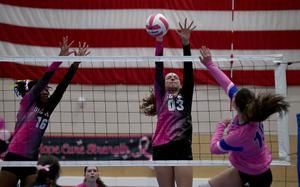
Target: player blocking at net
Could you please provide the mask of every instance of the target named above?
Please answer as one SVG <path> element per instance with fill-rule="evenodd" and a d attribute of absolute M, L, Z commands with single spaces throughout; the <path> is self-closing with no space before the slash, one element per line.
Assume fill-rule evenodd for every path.
<path fill-rule="evenodd" d="M 229 160 L 233 167 L 227 169 L 209 180 L 209 182 L 201 187 L 240 187 L 244 186 L 257 187 L 267 187 L 271 186 L 272 180 L 272 173 L 270 169 L 272 158 L 271 152 L 265 142 L 263 121 L 267 119 L 271 115 L 278 112 L 281 114 L 288 111 L 289 103 L 280 95 L 268 93 L 259 93 L 258 95 L 246 88 L 238 89 L 234 84 L 212 61 L 210 50 L 203 46 L 200 50 L 201 55 L 200 60 L 207 68 L 210 73 L 216 80 L 230 98 L 232 102 L 233 107 L 237 113 L 233 119 L 226 119 L 218 123 L 214 134 L 211 139 L 210 147 L 213 154 L 224 154 L 229 153 Z M 224 130 L 228 128 L 227 135 L 224 136 Z"/>
<path fill-rule="evenodd" d="M 49 118 L 63 96 L 63 95 L 75 74 L 79 66 L 80 62 L 73 62 L 63 79 L 57 86 L 51 97 L 48 84 L 51 78 L 62 63 L 63 62 L 53 62 L 44 74 L 39 80 L 35 81 L 26 80 L 22 81 L 17 81 L 15 84 L 15 92 L 17 95 L 22 97 L 17 115 L 17 119 L 14 132 L 13 137 L 8 147 L 7 153 L 4 159 L 6 161 L 38 161 L 39 148 L 44 134 L 48 125 Z M 36 174 L 36 167 L 26 167 L 22 168 L 18 167 L 3 167 L 0 173 L 0 187 L 16 187 L 18 180 L 21 180 L 21 186 L 31 183 L 35 180 Z M 78 50 L 71 51 L 70 48 L 73 42 L 68 43 L 68 37 L 63 37 L 63 41 L 60 45 L 60 56 L 68 56 L 74 53 L 75 56 L 85 56 L 89 54 L 88 46 L 85 42 L 83 45 L 79 42 Z"/>
<path fill-rule="evenodd" d="M 192 62 L 184 62 L 183 82 L 182 86 L 179 77 L 176 73 L 171 72 L 164 76 L 164 66 L 163 62 L 155 62 L 155 82 L 154 89 L 155 95 L 152 93 L 148 98 L 144 98 L 141 108 L 146 115 L 157 115 L 157 123 L 155 133 L 152 138 L 153 156 L 153 160 L 192 160 L 192 126 L 191 111 L 194 85 L 193 66 Z M 178 187 L 192 187 L 193 177 L 193 168 L 190 166 L 157 166 L 155 169 L 157 179 L 160 187 L 175 187 L 175 182 Z M 187 19 L 185 19 L 184 26 L 179 22 L 180 30 L 177 32 L 182 42 L 184 56 L 191 56 L 191 51 L 189 42 L 192 31 L 197 27 L 193 25 L 193 21 L 187 26 Z M 156 37 L 156 56 L 163 56 L 163 37 Z"/>

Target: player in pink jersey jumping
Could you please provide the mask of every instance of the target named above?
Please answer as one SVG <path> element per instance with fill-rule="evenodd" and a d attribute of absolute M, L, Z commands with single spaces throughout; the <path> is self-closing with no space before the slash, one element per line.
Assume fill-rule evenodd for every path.
<path fill-rule="evenodd" d="M 151 97 L 143 99 L 143 103 L 141 107 L 142 111 L 147 115 L 157 115 L 157 123 L 155 132 L 152 139 L 153 155 L 153 160 L 192 160 L 192 120 L 191 111 L 194 85 L 193 66 L 192 61 L 188 62 L 184 62 L 183 84 L 181 85 L 178 75 L 171 72 L 164 76 L 164 66 L 163 62 L 155 62 L 156 71 L 155 72 L 155 97 L 153 93 Z M 178 187 L 192 187 L 193 177 L 193 168 L 189 166 L 157 166 L 155 169 L 157 180 L 160 187 L 175 187 L 175 182 Z M 187 19 L 185 19 L 184 27 L 179 23 L 181 29 L 178 32 L 182 42 L 184 56 L 190 56 L 191 52 L 189 40 L 191 33 L 195 28 L 197 26 L 193 26 L 193 21 L 187 26 Z M 162 38 L 156 38 L 156 56 L 163 56 L 163 47 Z"/>
<path fill-rule="evenodd" d="M 6 156 L 5 156 L 4 161 L 38 161 L 39 149 L 42 139 L 47 127 L 50 116 L 60 101 L 63 95 L 76 72 L 80 63 L 81 62 L 74 62 L 71 66 L 61 82 L 57 86 L 52 95 L 50 96 L 48 84 L 51 78 L 62 62 L 53 62 L 41 78 L 37 81 L 23 80 L 25 81 L 17 81 L 15 87 L 16 94 L 22 96 L 19 110 L 17 114 L 17 120 L 13 136 L 8 147 Z M 3 167 L 0 173 L 0 187 L 15 187 L 18 181 L 21 180 L 21 185 L 22 187 L 27 184 L 33 182 L 36 176 L 36 167 Z M 70 51 L 69 49 L 73 42 L 68 43 L 68 37 L 64 37 L 60 47 L 60 56 L 67 56 L 73 53 L 76 56 L 85 56 L 89 54 L 88 46 L 85 42 L 82 47 L 79 42 L 79 50 Z"/>
<path fill-rule="evenodd" d="M 210 146 L 212 154 L 229 154 L 229 160 L 233 167 L 226 170 L 209 180 L 209 182 L 201 187 L 240 187 L 244 186 L 255 187 L 267 187 L 271 186 L 272 180 L 272 174 L 270 168 L 270 164 L 272 160 L 271 152 L 264 140 L 264 128 L 262 122 L 268 118 L 271 115 L 278 112 L 281 114 L 288 111 L 289 103 L 285 101 L 283 97 L 279 95 L 267 93 L 255 95 L 251 90 L 244 88 L 239 90 L 225 74 L 212 62 L 211 54 L 208 48 L 202 47 L 200 50 L 201 55 L 200 60 L 206 66 L 210 73 L 225 91 L 232 101 L 232 105 L 237 113 L 232 120 L 227 119 L 218 123 L 214 134 L 212 137 Z M 228 131 L 227 135 L 224 135 L 224 131 L 227 127 Z"/>

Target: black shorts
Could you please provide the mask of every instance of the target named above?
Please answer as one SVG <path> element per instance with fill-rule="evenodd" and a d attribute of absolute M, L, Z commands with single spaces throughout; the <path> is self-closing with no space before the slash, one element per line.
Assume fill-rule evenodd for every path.
<path fill-rule="evenodd" d="M 23 180 L 25 180 L 26 177 L 30 175 L 38 173 L 36 167 L 2 167 L 1 171 L 7 171 L 12 173 L 16 175 L 18 179 Z M 36 161 L 33 159 L 29 159 L 25 157 L 12 153 L 8 152 L 5 157 L 4 160 L 5 161 Z"/>
<path fill-rule="evenodd" d="M 191 142 L 187 140 L 176 140 L 178 141 L 173 141 L 166 144 L 157 146 L 153 146 L 153 160 L 192 160 L 192 153 Z"/>
<path fill-rule="evenodd" d="M 243 184 L 243 187 L 270 187 L 272 183 L 272 173 L 270 169 L 267 170 L 267 171 L 261 174 L 257 175 L 251 175 L 244 173 L 240 171 L 239 170 L 239 174 Z"/>
<path fill-rule="evenodd" d="M 8 147 L 8 143 L 4 142 L 6 141 L 0 140 L 0 154 L 6 151 Z"/>

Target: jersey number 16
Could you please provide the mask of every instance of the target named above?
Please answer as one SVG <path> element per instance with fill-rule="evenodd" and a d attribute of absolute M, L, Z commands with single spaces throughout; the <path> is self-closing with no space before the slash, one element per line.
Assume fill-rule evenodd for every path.
<path fill-rule="evenodd" d="M 36 128 L 38 128 L 42 130 L 44 130 L 47 126 L 48 123 L 48 119 L 45 119 L 39 116 L 37 118 Z"/>

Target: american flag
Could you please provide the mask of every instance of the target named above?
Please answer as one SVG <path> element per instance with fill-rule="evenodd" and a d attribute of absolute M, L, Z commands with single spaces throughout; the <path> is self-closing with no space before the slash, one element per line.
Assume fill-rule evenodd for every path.
<path fill-rule="evenodd" d="M 148 16 L 154 13 L 162 13 L 167 17 L 170 27 L 168 34 L 164 38 L 165 50 L 163 55 L 172 56 L 182 56 L 181 42 L 175 31 L 178 27 L 178 22 L 186 19 L 193 20 L 197 28 L 192 34 L 191 41 L 192 55 L 199 55 L 198 48 L 204 45 L 209 47 L 214 55 L 242 55 L 283 54 L 285 61 L 300 61 L 300 0 L 294 0 L 212 0 L 92 0 L 0 0 L 0 56 L 54 56 L 58 54 L 58 43 L 64 35 L 77 41 L 84 41 L 89 44 L 92 55 L 99 56 L 154 56 L 154 39 L 145 32 L 145 22 Z M 115 80 L 104 78 L 98 82 L 99 84 L 124 83 L 122 79 L 118 79 L 117 72 L 137 80 L 128 83 L 145 84 L 151 84 L 148 79 L 140 79 L 140 75 L 131 77 L 135 73 L 146 74 L 140 69 L 99 69 L 102 75 L 109 74 Z M 7 63 L 1 62 L 0 67 L 0 77 L 8 77 L 16 79 L 28 78 L 28 71 L 19 71 L 21 64 Z M 299 66 L 288 71 L 287 78 L 289 85 L 300 84 L 297 76 L 300 70 Z M 81 70 L 74 81 L 76 82 L 89 83 L 85 77 L 91 76 L 92 69 L 87 68 Z M 44 67 L 35 67 L 34 72 L 43 71 Z M 22 68 L 33 68 L 22 64 Z M 150 75 L 154 72 L 145 70 Z M 35 73 L 31 73 L 37 77 Z"/>

